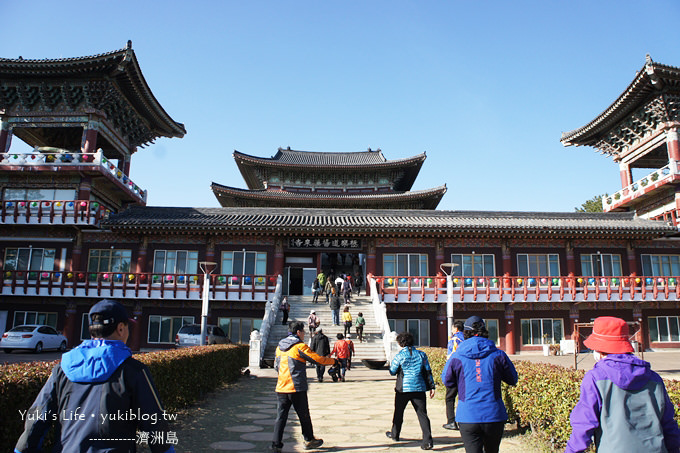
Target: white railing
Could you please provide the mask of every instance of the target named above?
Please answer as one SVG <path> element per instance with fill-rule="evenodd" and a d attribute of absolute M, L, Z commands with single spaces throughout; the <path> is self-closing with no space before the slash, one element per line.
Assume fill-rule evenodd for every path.
<path fill-rule="evenodd" d="M 391 330 L 387 316 L 385 303 L 382 301 L 376 280 L 373 276 L 369 276 L 368 281 L 370 288 L 371 299 L 376 323 L 380 329 L 382 337 L 386 360 L 390 363 L 398 351 L 399 348 L 396 342 L 396 338 L 397 334 Z"/>
<path fill-rule="evenodd" d="M 1 154 L 0 166 L 64 166 L 68 167 L 89 166 L 98 165 L 102 171 L 111 175 L 132 194 L 141 200 L 146 201 L 147 196 L 147 192 L 134 183 L 122 170 L 115 165 L 108 159 L 104 157 L 101 148 L 95 153 L 91 154 L 87 153 L 74 153 L 66 150 L 62 150 L 55 152 L 46 152 L 42 151 L 30 153 L 9 153 Z"/>
<path fill-rule="evenodd" d="M 611 195 L 602 198 L 603 211 L 608 211 L 629 200 L 645 193 L 646 189 L 657 184 L 664 184 L 672 180 L 674 175 L 678 173 L 677 166 L 668 164 L 616 192 Z"/>
<path fill-rule="evenodd" d="M 279 307 L 282 294 L 282 276 L 278 275 L 275 289 L 272 300 L 268 301 L 266 305 L 265 312 L 261 326 L 260 331 L 255 330 L 251 332 L 249 358 L 249 366 L 254 367 L 259 367 L 264 356 L 265 349 L 267 344 L 271 329 L 275 322 Z"/>

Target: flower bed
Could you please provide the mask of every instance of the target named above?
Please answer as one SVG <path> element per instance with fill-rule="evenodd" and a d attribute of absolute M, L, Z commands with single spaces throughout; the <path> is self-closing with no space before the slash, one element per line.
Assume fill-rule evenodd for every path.
<path fill-rule="evenodd" d="M 167 412 L 172 413 L 191 404 L 224 383 L 235 381 L 240 374 L 240 369 L 248 364 L 248 347 L 237 345 L 215 345 L 174 350 L 167 350 L 135 355 L 136 359 L 148 366 Z M 54 367 L 59 361 L 11 364 L 0 366 L 0 412 L 3 416 L 3 421 L 0 425 L 0 443 L 2 452 L 11 452 L 23 429 L 23 424 L 19 411 L 29 409 Z"/>

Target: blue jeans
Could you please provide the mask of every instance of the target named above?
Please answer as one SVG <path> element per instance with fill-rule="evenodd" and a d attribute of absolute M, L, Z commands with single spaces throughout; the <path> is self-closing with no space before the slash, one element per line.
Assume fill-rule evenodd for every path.
<path fill-rule="evenodd" d="M 334 325 L 339 325 L 340 321 L 339 320 L 339 309 L 333 309 L 332 312 L 332 321 Z"/>

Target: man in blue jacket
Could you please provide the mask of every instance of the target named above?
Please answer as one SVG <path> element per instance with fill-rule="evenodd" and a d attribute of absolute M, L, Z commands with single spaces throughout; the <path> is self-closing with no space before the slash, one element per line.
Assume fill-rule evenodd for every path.
<path fill-rule="evenodd" d="M 584 452 L 594 439 L 598 452 L 664 452 L 680 453 L 680 431 L 674 419 L 674 410 L 661 377 L 651 370 L 649 363 L 635 357 L 628 338 L 629 332 L 627 323 L 622 319 L 611 317 L 599 317 L 594 320 L 593 332 L 584 342 L 585 346 L 593 350 L 596 361 L 594 368 L 586 373 L 582 382 L 580 399 L 570 415 L 572 433 L 566 447 L 566 453 Z"/>
<path fill-rule="evenodd" d="M 442 374 L 442 381 L 446 387 L 457 387 L 459 400 L 456 418 L 467 453 L 498 453 L 507 414 L 501 395 L 501 381 L 514 386 L 519 379 L 514 366 L 503 350 L 498 350 L 488 336 L 484 321 L 479 316 L 472 316 L 464 322 L 464 335 L 465 339 L 447 361 Z"/>
<path fill-rule="evenodd" d="M 128 317 L 125 308 L 115 300 L 102 300 L 92 307 L 89 314 L 91 340 L 86 340 L 78 347 L 64 354 L 31 407 L 25 414 L 25 429 L 15 447 L 15 453 L 31 453 L 41 451 L 42 442 L 52 423 L 57 423 L 56 451 L 89 453 L 106 452 L 126 453 L 136 451 L 136 441 L 147 443 L 153 453 L 174 452 L 175 436 L 168 436 L 168 426 L 162 405 L 148 368 L 132 357 L 131 351 L 125 344 L 129 336 Z M 141 434 L 137 438 L 137 428 Z"/>

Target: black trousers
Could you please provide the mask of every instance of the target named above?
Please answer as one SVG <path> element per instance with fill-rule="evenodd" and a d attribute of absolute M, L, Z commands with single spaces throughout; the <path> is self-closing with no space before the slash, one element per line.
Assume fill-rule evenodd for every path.
<path fill-rule="evenodd" d="M 455 402 L 458 392 L 457 387 L 446 387 L 445 402 L 446 408 L 447 424 L 450 424 L 456 422 L 455 413 Z"/>
<path fill-rule="evenodd" d="M 316 369 L 317 377 L 318 380 L 322 380 L 323 379 L 326 368 L 324 365 L 317 365 L 319 364 L 315 365 Z"/>
<path fill-rule="evenodd" d="M 464 443 L 466 453 L 498 453 L 503 433 L 505 422 L 479 423 L 459 423 L 459 427 L 461 436 Z"/>
<path fill-rule="evenodd" d="M 288 318 L 288 310 L 283 310 L 283 315 L 282 324 L 285 325 L 287 324 Z"/>
<path fill-rule="evenodd" d="M 277 393 L 278 400 L 277 409 L 277 416 L 275 424 L 272 444 L 279 448 L 283 447 L 282 439 L 288 416 L 291 405 L 293 406 L 297 414 L 300 424 L 304 440 L 307 441 L 314 439 L 313 428 L 309 411 L 307 391 L 292 393 Z"/>
<path fill-rule="evenodd" d="M 392 438 L 395 439 L 399 437 L 403 423 L 403 418 L 404 410 L 410 401 L 416 412 L 423 436 L 423 445 L 432 443 L 431 427 L 426 408 L 426 392 L 395 392 L 394 411 L 392 426 Z"/>

